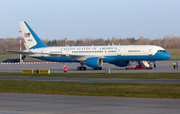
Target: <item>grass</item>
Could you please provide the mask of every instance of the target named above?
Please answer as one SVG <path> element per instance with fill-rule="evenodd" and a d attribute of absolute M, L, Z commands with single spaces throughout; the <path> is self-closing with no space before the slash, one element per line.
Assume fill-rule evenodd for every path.
<path fill-rule="evenodd" d="M 180 60 L 180 53 L 177 52 L 180 52 L 180 49 L 166 49 L 167 52 L 171 54 L 171 58 L 168 60 Z"/>
<path fill-rule="evenodd" d="M 30 74 L 14 73 L 0 73 L 0 76 L 15 76 L 32 77 L 55 77 L 72 78 L 116 78 L 133 79 L 180 79 L 180 73 L 114 73 L 110 74 L 98 73 L 59 73 L 43 74 Z"/>
<path fill-rule="evenodd" d="M 20 55 L 18 54 L 1 54 L 0 57 L 0 62 L 4 61 L 2 60 L 11 59 L 20 58 Z M 44 60 L 41 60 L 33 58 L 26 56 L 25 60 L 23 61 L 26 62 L 41 62 Z"/>
<path fill-rule="evenodd" d="M 126 97 L 130 97 L 149 98 L 164 98 L 179 99 L 180 97 L 180 84 L 144 84 L 124 83 L 90 83 L 67 82 L 63 82 L 43 81 L 28 81 L 0 80 L 0 92 L 11 93 L 21 93 L 42 94 L 48 94 L 69 95 L 73 95 L 94 96 L 105 96 Z"/>

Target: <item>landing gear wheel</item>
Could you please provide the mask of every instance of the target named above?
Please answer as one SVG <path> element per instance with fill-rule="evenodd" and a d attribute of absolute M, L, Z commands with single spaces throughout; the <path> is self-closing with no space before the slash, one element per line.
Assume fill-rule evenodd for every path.
<path fill-rule="evenodd" d="M 86 70 L 86 67 L 77 67 L 77 70 Z"/>
<path fill-rule="evenodd" d="M 147 68 L 150 70 L 153 68 L 151 67 Z"/>
<path fill-rule="evenodd" d="M 102 67 L 93 67 L 93 70 L 102 70 Z"/>
<path fill-rule="evenodd" d="M 99 67 L 99 70 L 102 70 L 102 67 Z"/>
<path fill-rule="evenodd" d="M 86 67 L 82 67 L 84 71 L 85 69 L 86 71 Z"/>

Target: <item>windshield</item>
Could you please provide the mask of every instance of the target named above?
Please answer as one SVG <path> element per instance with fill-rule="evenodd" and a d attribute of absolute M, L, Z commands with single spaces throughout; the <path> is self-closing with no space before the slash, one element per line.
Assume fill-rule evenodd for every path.
<path fill-rule="evenodd" d="M 164 50 L 158 50 L 158 52 L 167 52 Z"/>

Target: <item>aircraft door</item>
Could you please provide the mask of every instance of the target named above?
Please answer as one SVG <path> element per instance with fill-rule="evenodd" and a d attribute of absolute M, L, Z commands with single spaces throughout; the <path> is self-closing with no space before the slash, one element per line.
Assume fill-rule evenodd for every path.
<path fill-rule="evenodd" d="M 119 56 L 121 56 L 121 51 L 120 47 L 118 47 L 117 54 Z"/>
<path fill-rule="evenodd" d="M 149 49 L 149 55 L 152 56 L 152 49 Z"/>
<path fill-rule="evenodd" d="M 43 55 L 44 51 L 45 50 L 41 50 L 41 52 L 40 56 L 43 57 L 44 57 L 44 53 Z"/>

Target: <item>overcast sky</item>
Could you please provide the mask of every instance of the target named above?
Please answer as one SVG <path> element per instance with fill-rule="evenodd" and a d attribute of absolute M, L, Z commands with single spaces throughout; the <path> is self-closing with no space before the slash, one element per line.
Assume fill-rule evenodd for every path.
<path fill-rule="evenodd" d="M 133 37 L 137 39 L 141 36 L 152 39 L 162 38 L 168 35 L 180 36 L 180 0 L 0 0 L 0 38 L 15 38 L 19 37 L 19 29 L 20 31 L 19 21 L 26 21 L 29 25 L 35 32 L 40 38 L 44 39 L 48 38 L 50 40 L 57 39 L 63 39 L 66 37 L 70 40 L 75 40 L 86 37 L 101 38 L 105 39 L 115 37 L 122 38 Z"/>

